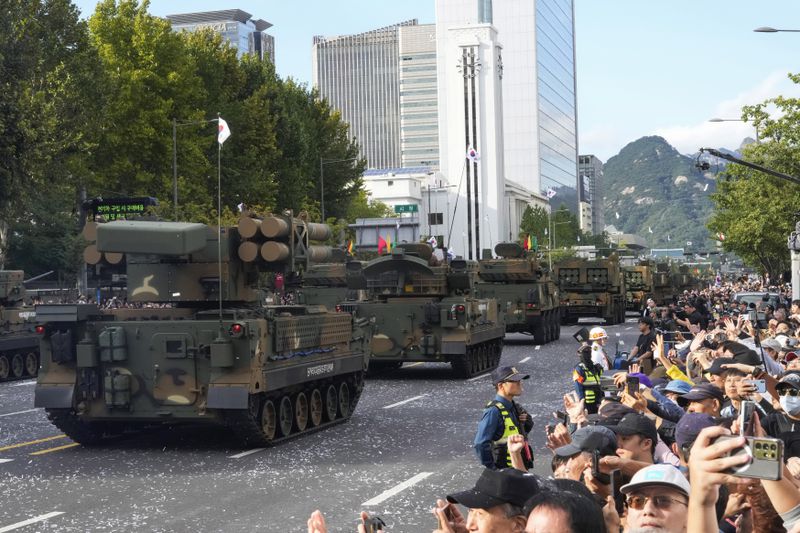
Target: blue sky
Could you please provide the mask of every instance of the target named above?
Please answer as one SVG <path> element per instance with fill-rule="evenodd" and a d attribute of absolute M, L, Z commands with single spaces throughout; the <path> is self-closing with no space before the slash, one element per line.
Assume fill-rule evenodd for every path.
<path fill-rule="evenodd" d="M 785 0 L 661 0 L 576 0 L 579 152 L 595 154 L 605 161 L 626 144 L 644 135 L 660 134 L 685 154 L 704 146 L 736 148 L 745 136 L 755 137 L 751 125 L 735 122 L 709 123 L 708 118 L 739 118 L 742 105 L 756 103 L 776 94 L 800 96 L 800 89 L 785 78 L 789 71 L 799 72 L 800 33 L 755 34 L 752 30 L 759 25 L 800 30 L 800 2 Z M 150 12 L 159 16 L 182 12 L 240 8 L 275 25 L 269 31 L 276 39 L 276 67 L 280 74 L 310 83 L 310 53 L 312 36 L 356 33 L 417 17 L 421 23 L 434 23 L 434 0 L 302 0 L 293 2 L 274 0 L 224 2 L 209 0 L 151 0 Z M 77 5 L 86 16 L 94 10 L 95 0 L 78 0 Z"/>

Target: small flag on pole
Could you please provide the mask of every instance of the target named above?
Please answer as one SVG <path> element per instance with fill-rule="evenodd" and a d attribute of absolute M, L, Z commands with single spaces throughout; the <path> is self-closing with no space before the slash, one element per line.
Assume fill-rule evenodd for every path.
<path fill-rule="evenodd" d="M 220 117 L 218 120 L 218 143 L 221 145 L 230 137 L 231 133 L 230 129 L 226 121 Z"/>
<path fill-rule="evenodd" d="M 649 225 L 648 230 L 648 231 L 651 235 L 653 232 L 653 231 L 651 227 Z"/>
<path fill-rule="evenodd" d="M 617 220 L 618 219 L 620 218 L 620 214 L 617 212 L 615 212 L 615 216 Z"/>
<path fill-rule="evenodd" d="M 530 250 L 531 248 L 531 238 L 528 234 L 523 243 L 523 249 L 526 250 Z"/>
<path fill-rule="evenodd" d="M 385 240 L 387 249 L 387 252 L 391 252 L 393 248 L 393 244 L 391 240 L 391 235 L 387 236 Z"/>
<path fill-rule="evenodd" d="M 558 193 L 551 187 L 549 188 L 548 188 L 546 192 L 546 196 L 548 199 L 552 199 Z"/>
<path fill-rule="evenodd" d="M 703 190 L 705 193 L 708 189 L 709 185 L 710 184 L 706 183 Z"/>
<path fill-rule="evenodd" d="M 385 252 L 384 251 L 387 247 L 387 243 L 385 239 L 381 236 L 379 236 L 378 245 L 378 254 L 381 255 Z"/>
<path fill-rule="evenodd" d="M 438 244 L 438 242 L 435 236 L 431 236 L 427 241 L 427 242 L 432 248 L 436 248 Z"/>
<path fill-rule="evenodd" d="M 719 241 L 724 241 L 725 239 L 725 235 L 721 232 L 717 234 L 717 237 Z"/>
<path fill-rule="evenodd" d="M 351 239 L 348 243 L 347 250 L 348 254 L 352 255 L 354 246 L 353 247 L 353 242 Z"/>
<path fill-rule="evenodd" d="M 671 239 L 669 235 L 667 235 L 667 240 L 670 241 L 671 241 Z"/>
<path fill-rule="evenodd" d="M 470 145 L 467 151 L 466 156 L 469 160 L 473 162 L 477 162 L 480 160 L 480 156 L 478 152 Z"/>

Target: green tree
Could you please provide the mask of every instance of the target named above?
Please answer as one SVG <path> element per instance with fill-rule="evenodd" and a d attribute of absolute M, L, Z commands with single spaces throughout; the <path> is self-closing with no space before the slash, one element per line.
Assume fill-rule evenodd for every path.
<path fill-rule="evenodd" d="M 383 202 L 376 200 L 369 199 L 365 190 L 359 190 L 351 202 L 347 211 L 347 219 L 352 222 L 359 218 L 383 218 L 395 216 L 394 210 Z"/>
<path fill-rule="evenodd" d="M 548 237 L 548 231 L 549 215 L 546 209 L 540 206 L 532 206 L 528 205 L 525 210 L 520 223 L 519 242 L 522 244 L 528 235 L 536 239 L 539 247 L 547 246 L 549 242 Z"/>
<path fill-rule="evenodd" d="M 800 204 L 800 186 L 737 164 L 728 164 L 724 179 L 718 179 L 717 193 L 711 196 L 716 208 L 707 227 L 714 233 L 724 235 L 723 249 L 738 255 L 747 264 L 769 274 L 772 280 L 789 268 L 790 258 L 786 243 L 787 235 L 794 230 L 794 214 Z M 742 120 L 752 121 L 760 133 L 760 142 L 749 145 L 742 150 L 743 159 L 792 176 L 800 175 L 800 99 L 777 96 L 759 104 L 743 108 Z M 790 74 L 790 79 L 795 83 L 800 83 L 800 75 Z"/>

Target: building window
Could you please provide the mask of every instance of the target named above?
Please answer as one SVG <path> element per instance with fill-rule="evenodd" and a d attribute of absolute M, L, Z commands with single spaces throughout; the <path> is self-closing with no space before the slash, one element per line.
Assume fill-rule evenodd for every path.
<path fill-rule="evenodd" d="M 428 217 L 429 219 L 429 224 L 432 225 L 439 225 L 443 224 L 443 213 L 439 212 L 440 213 L 429 213 Z"/>

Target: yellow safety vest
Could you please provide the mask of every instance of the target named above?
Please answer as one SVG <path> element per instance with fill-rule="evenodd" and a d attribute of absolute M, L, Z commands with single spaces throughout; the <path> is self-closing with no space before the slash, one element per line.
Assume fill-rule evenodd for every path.
<path fill-rule="evenodd" d="M 506 468 L 512 466 L 510 453 L 507 446 L 508 437 L 517 434 L 522 434 L 514 421 L 505 405 L 497 401 L 491 401 L 485 406 L 488 408 L 494 407 L 498 408 L 503 419 L 504 430 L 502 436 L 497 440 L 492 442 L 492 450 L 495 463 L 498 468 Z M 532 466 L 532 462 L 527 459 L 523 453 L 523 460 L 528 467 Z"/>
<path fill-rule="evenodd" d="M 580 365 L 584 371 L 584 381 L 574 380 L 579 382 L 584 389 L 584 394 L 585 404 L 588 405 L 599 403 L 598 393 L 601 391 L 600 379 L 599 375 L 594 372 L 581 363 Z M 576 378 L 580 375 L 575 370 L 574 374 L 574 378 Z"/>

